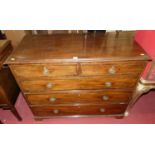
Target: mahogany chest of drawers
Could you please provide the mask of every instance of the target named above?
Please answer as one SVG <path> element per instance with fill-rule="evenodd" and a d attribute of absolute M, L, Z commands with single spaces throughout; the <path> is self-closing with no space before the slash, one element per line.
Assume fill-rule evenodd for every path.
<path fill-rule="evenodd" d="M 61 34 L 49 36 L 47 35 L 26 36 L 8 59 L 6 63 L 10 66 L 11 70 L 17 81 L 34 115 L 34 118 L 39 119 L 48 118 L 58 116 L 69 117 L 92 116 L 124 116 L 127 108 L 128 107 L 137 83 L 145 67 L 147 62 L 150 58 L 133 40 L 133 35 L 123 31 L 117 38 L 114 33 L 100 34 Z"/>
<path fill-rule="evenodd" d="M 21 118 L 16 110 L 15 105 L 15 103 L 19 93 L 19 88 L 8 66 L 3 64 L 5 63 L 4 62 L 9 55 L 10 55 L 12 51 L 12 47 L 10 41 L 6 40 L 0 40 L 0 108 L 3 108 L 5 110 L 11 110 L 13 114 L 17 117 L 18 120 L 21 120 Z"/>

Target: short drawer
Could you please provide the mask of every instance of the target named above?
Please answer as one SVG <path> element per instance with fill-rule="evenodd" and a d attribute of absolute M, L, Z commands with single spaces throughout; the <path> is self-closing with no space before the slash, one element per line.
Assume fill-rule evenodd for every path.
<path fill-rule="evenodd" d="M 43 92 L 50 92 L 54 90 L 92 90 L 99 89 L 112 88 L 116 89 L 117 88 L 134 88 L 137 81 L 137 76 L 128 75 L 124 75 L 122 76 L 118 76 L 100 77 L 91 77 L 76 78 L 58 79 L 56 79 L 38 80 L 21 81 L 21 85 L 23 90 L 26 92 L 36 92 L 34 93 Z"/>
<path fill-rule="evenodd" d="M 106 103 L 107 104 L 127 104 L 131 96 L 132 92 L 128 91 L 117 91 L 111 90 L 109 91 L 75 91 L 63 92 L 59 92 L 47 94 L 27 94 L 26 96 L 31 106 L 32 105 L 54 105 L 75 104 L 88 104 L 93 103 L 102 104 Z"/>
<path fill-rule="evenodd" d="M 38 116 L 42 117 L 59 116 L 66 116 L 83 115 L 112 115 L 123 114 L 125 112 L 127 105 L 103 105 L 90 105 L 86 106 L 45 106 L 31 107 L 31 109 L 34 115 L 40 117 Z"/>
<path fill-rule="evenodd" d="M 81 75 L 84 76 L 91 76 L 96 75 L 100 76 L 103 75 L 107 75 L 124 74 L 134 74 L 138 75 L 143 71 L 146 64 L 146 62 L 144 61 L 132 61 L 128 62 L 113 62 L 105 63 L 107 62 L 101 63 L 81 63 Z"/>
<path fill-rule="evenodd" d="M 11 69 L 15 75 L 17 77 L 20 79 L 29 79 L 40 78 L 53 77 L 72 76 L 99 76 L 123 74 L 133 74 L 138 76 L 143 70 L 145 66 L 146 62 L 144 61 L 133 61 L 129 62 L 114 62 L 94 63 L 74 63 L 50 64 L 38 64 L 18 65 L 10 65 Z"/>
<path fill-rule="evenodd" d="M 21 79 L 32 79 L 37 78 L 48 77 L 65 76 L 74 76 L 78 73 L 76 71 L 77 67 L 76 64 L 33 64 L 31 65 L 11 65 L 11 69 L 15 75 L 17 77 Z"/>

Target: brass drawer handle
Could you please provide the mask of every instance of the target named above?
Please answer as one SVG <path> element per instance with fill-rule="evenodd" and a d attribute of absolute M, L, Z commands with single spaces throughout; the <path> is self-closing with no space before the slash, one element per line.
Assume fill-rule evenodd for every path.
<path fill-rule="evenodd" d="M 127 104 L 125 102 L 121 102 L 118 104 Z"/>
<path fill-rule="evenodd" d="M 56 100 L 56 98 L 52 97 L 50 97 L 49 100 L 51 102 L 55 102 Z"/>
<path fill-rule="evenodd" d="M 54 109 L 53 112 L 54 114 L 58 114 L 59 112 L 59 110 L 58 109 Z"/>
<path fill-rule="evenodd" d="M 47 76 L 49 73 L 49 71 L 47 67 L 43 67 L 43 75 Z"/>
<path fill-rule="evenodd" d="M 108 70 L 109 74 L 115 74 L 116 73 L 116 69 L 115 66 L 113 66 Z"/>
<path fill-rule="evenodd" d="M 13 57 L 9 59 L 12 61 L 15 61 L 15 58 Z"/>
<path fill-rule="evenodd" d="M 105 109 L 104 108 L 100 108 L 100 112 L 103 112 L 101 113 L 105 112 Z"/>
<path fill-rule="evenodd" d="M 105 82 L 105 86 L 107 87 L 111 87 L 112 85 L 112 83 L 110 82 Z"/>
<path fill-rule="evenodd" d="M 46 87 L 48 88 L 52 88 L 53 86 L 53 84 L 51 83 L 47 83 Z"/>
<path fill-rule="evenodd" d="M 105 101 L 109 100 L 109 96 L 104 96 L 101 98 Z"/>

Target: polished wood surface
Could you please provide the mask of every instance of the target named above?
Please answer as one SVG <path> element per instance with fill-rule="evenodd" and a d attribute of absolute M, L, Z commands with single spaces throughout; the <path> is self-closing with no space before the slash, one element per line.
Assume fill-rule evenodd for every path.
<path fill-rule="evenodd" d="M 90 63 L 67 63 L 47 64 L 39 64 L 19 65 L 11 65 L 11 67 L 14 73 L 18 78 L 25 79 L 39 78 L 48 77 L 54 77 L 73 76 L 97 76 L 121 74 L 132 74 L 136 75 L 137 74 L 139 75 L 143 70 L 146 64 L 146 62 L 145 61 L 141 61 L 137 62 L 138 61 L 133 61 L 129 63 L 127 62 L 113 62 L 95 63 L 96 62 Z"/>
<path fill-rule="evenodd" d="M 13 77 L 9 68 L 7 67 L 6 67 L 0 70 L 0 86 L 3 91 L 4 91 L 5 97 L 8 99 L 4 102 L 6 103 L 6 101 L 12 102 L 14 104 L 19 93 L 19 87 L 18 87 L 16 82 L 15 81 L 14 77 Z M 2 103 L 4 103 L 3 101 Z"/>
<path fill-rule="evenodd" d="M 94 60 L 97 61 L 105 61 L 136 60 L 146 60 L 151 59 L 138 44 L 133 40 L 133 36 L 130 36 L 130 32 L 127 36 L 120 35 L 116 38 L 113 33 L 106 33 L 105 35 L 98 33 L 96 35 L 86 34 L 63 34 L 48 36 L 50 35 L 27 35 L 16 49 L 11 55 L 6 63 L 10 64 L 27 63 L 42 63 L 61 62 L 90 61 Z"/>
<path fill-rule="evenodd" d="M 9 41 L 7 40 L 0 40 L 0 64 L 1 68 L 0 69 L 0 108 L 7 109 L 7 110 L 11 110 L 13 114 L 17 117 L 17 119 L 21 120 L 21 118 L 16 110 L 15 105 L 15 103 L 19 93 L 19 88 L 8 66 L 3 64 L 5 60 L 11 52 L 12 51 L 12 47 Z"/>
<path fill-rule="evenodd" d="M 47 106 L 39 107 L 41 106 L 35 107 L 31 107 L 32 112 L 36 115 L 34 116 L 41 116 L 45 117 L 52 116 L 59 116 L 80 115 L 113 115 L 122 114 L 126 108 L 128 106 L 126 105 L 90 105 L 86 106 L 57 106 L 51 107 L 53 106 Z"/>
<path fill-rule="evenodd" d="M 52 65 L 46 64 L 41 64 L 37 65 L 12 65 L 11 68 L 14 72 L 14 74 L 20 78 L 28 79 L 37 78 L 46 77 L 65 76 L 72 76 L 77 75 L 76 68 L 77 70 L 76 64 L 50 64 Z"/>
<path fill-rule="evenodd" d="M 54 90 L 92 90 L 99 89 L 112 88 L 116 89 L 117 88 L 124 88 L 133 89 L 138 79 L 138 77 L 136 76 L 132 76 L 132 74 L 129 78 L 129 76 L 122 75 L 122 76 L 98 77 L 99 76 L 95 77 L 86 78 L 88 77 L 79 78 L 75 78 L 55 79 L 50 79 L 34 80 L 22 81 L 20 82 L 22 89 L 26 92 L 31 92 L 31 93 L 35 92 L 39 93 L 39 92 L 43 93 L 44 92 L 50 92 Z"/>
<path fill-rule="evenodd" d="M 146 65 L 148 60 L 150 60 L 149 56 L 134 42 L 132 33 L 128 32 L 125 32 L 115 36 L 114 33 L 106 33 L 104 36 L 102 33 L 92 34 L 59 34 L 50 36 L 44 35 L 30 36 L 26 36 L 21 43 L 15 50 L 7 60 L 6 63 L 9 64 L 10 68 L 18 83 L 33 113 L 35 118 L 45 118 L 59 116 L 87 116 L 97 115 L 104 116 L 125 116 L 125 112 L 131 100 L 138 81 Z"/>
<path fill-rule="evenodd" d="M 63 105 L 72 104 L 70 105 L 77 104 L 88 104 L 92 103 L 97 104 L 95 103 L 101 104 L 105 104 L 103 103 L 110 104 L 124 104 L 128 103 L 129 100 L 132 93 L 132 91 L 126 91 L 118 90 L 116 91 L 112 89 L 108 90 L 101 90 L 87 91 L 89 90 L 83 91 L 68 91 L 58 92 L 60 91 L 49 93 L 51 94 L 26 94 L 27 99 L 29 100 L 31 105 L 43 105 L 41 106 L 48 105 Z"/>
<path fill-rule="evenodd" d="M 99 75 L 97 76 L 108 75 L 116 75 L 120 74 L 118 75 L 125 74 L 132 74 L 136 75 L 137 74 L 139 75 L 143 70 L 146 65 L 146 62 L 142 61 L 136 62 L 138 61 L 133 61 L 129 63 L 130 62 L 118 62 L 112 61 L 114 62 L 98 63 L 80 63 L 81 65 L 81 76 L 94 76 Z"/>

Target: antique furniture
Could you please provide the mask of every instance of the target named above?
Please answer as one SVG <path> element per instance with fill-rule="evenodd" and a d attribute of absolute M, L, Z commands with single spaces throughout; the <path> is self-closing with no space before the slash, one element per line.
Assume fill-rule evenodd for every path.
<path fill-rule="evenodd" d="M 12 75 L 10 70 L 8 66 L 3 64 L 5 60 L 10 54 L 12 50 L 12 47 L 10 41 L 6 40 L 0 40 L 0 108 L 2 108 L 8 110 L 8 109 L 11 110 L 14 115 L 15 115 L 18 120 L 21 120 L 21 118 L 18 113 L 15 107 L 15 103 L 19 93 L 19 88 L 13 76 Z"/>
<path fill-rule="evenodd" d="M 9 57 L 6 62 L 9 66 L 19 85 L 29 106 L 33 113 L 35 119 L 39 119 L 62 116 L 68 117 L 99 116 L 114 116 L 118 118 L 122 117 L 128 114 L 126 110 L 127 110 L 131 103 L 132 97 L 140 77 L 145 67 L 147 62 L 150 58 L 138 44 L 133 41 L 133 33 L 129 32 L 120 32 L 119 36 L 116 36 L 115 33 L 106 33 L 105 35 L 98 33 L 94 35 L 88 34 L 62 34 L 49 36 L 47 35 L 27 35 L 13 53 Z"/>

